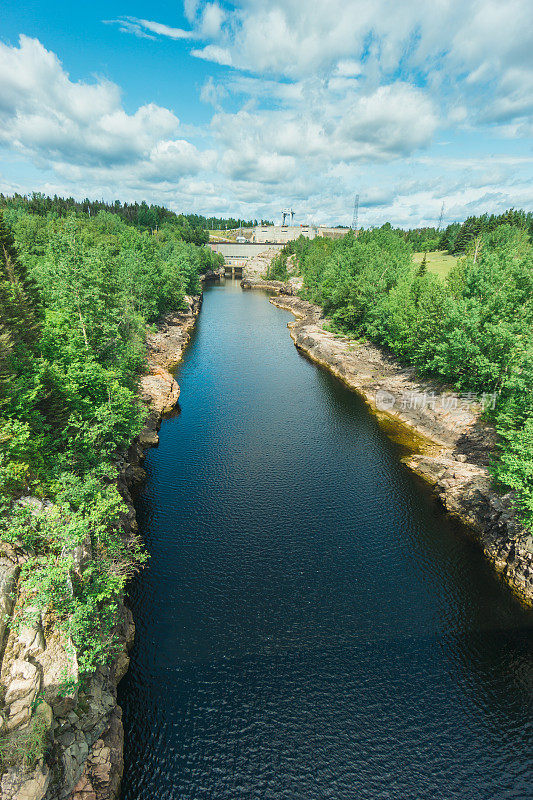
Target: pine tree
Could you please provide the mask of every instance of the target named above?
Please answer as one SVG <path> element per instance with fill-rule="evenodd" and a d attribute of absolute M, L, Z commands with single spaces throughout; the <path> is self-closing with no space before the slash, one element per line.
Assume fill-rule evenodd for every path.
<path fill-rule="evenodd" d="M 22 344 L 33 350 L 36 344 L 39 332 L 40 302 L 37 286 L 28 274 L 18 255 L 13 237 L 0 212 L 0 322 L 5 330 L 9 333 L 15 346 Z"/>
<path fill-rule="evenodd" d="M 427 251 L 425 251 L 423 257 L 423 258 L 417 271 L 417 276 L 421 277 L 427 274 Z"/>
<path fill-rule="evenodd" d="M 8 329 L 4 326 L 0 319 L 0 408 L 1 410 L 3 400 L 5 402 L 9 394 L 9 389 L 13 373 L 11 360 L 13 352 L 13 343 L 11 335 Z"/>

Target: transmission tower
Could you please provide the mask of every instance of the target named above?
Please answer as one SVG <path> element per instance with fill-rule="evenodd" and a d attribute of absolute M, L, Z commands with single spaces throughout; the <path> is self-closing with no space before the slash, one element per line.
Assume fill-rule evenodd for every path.
<path fill-rule="evenodd" d="M 358 228 L 358 224 L 359 202 L 359 194 L 357 194 L 355 198 L 354 204 L 352 224 L 351 227 L 353 231 L 357 234 Z"/>
<path fill-rule="evenodd" d="M 442 203 L 439 219 L 437 231 L 440 231 L 444 217 L 445 205 L 444 200 Z"/>
<path fill-rule="evenodd" d="M 292 226 L 295 214 L 295 213 L 292 209 L 288 209 L 282 210 L 282 226 L 285 226 L 287 217 L 290 217 L 290 222 Z"/>

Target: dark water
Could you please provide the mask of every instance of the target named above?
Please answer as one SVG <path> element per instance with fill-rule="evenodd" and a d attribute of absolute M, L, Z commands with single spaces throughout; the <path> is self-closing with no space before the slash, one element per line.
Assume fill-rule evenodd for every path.
<path fill-rule="evenodd" d="M 181 414 L 163 423 L 160 446 L 147 458 L 148 482 L 138 504 L 140 528 L 152 557 L 149 566 L 135 582 L 130 597 L 138 629 L 131 668 L 120 689 L 126 732 L 124 800 L 319 800 L 451 800 L 532 799 L 531 761 L 531 621 L 495 579 L 472 543 L 438 514 L 425 493 L 399 461 L 398 449 L 384 436 L 357 396 L 297 354 L 285 327 L 290 315 L 271 306 L 263 294 L 245 293 L 232 284 L 207 290 L 195 335 L 179 370 Z"/>

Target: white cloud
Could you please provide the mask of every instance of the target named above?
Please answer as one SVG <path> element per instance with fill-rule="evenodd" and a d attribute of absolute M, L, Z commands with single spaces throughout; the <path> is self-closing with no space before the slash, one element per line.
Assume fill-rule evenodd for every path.
<path fill-rule="evenodd" d="M 232 56 L 229 49 L 210 44 L 201 49 L 194 49 L 191 51 L 191 55 L 225 66 L 231 66 L 233 62 Z"/>
<path fill-rule="evenodd" d="M 408 224 L 436 221 L 444 196 L 451 216 L 533 202 L 527 139 L 533 132 L 533 31 L 529 0 L 471 0 L 442 0 L 422 6 L 418 0 L 326 0 L 273 0 L 266 5 L 255 0 L 242 0 L 230 5 L 211 0 L 184 0 L 184 11 L 191 30 L 129 15 L 114 22 L 140 39 L 166 37 L 205 61 L 201 73 L 213 72 L 198 89 L 198 99 L 213 106 L 211 123 L 195 127 L 182 124 L 171 110 L 160 106 L 148 95 L 141 107 L 126 112 L 119 87 L 103 78 L 72 82 L 57 57 L 36 41 L 22 36 L 19 48 L 0 44 L 0 144 L 46 173 L 45 186 L 65 186 L 72 194 L 110 195 L 168 203 L 173 207 L 270 218 L 288 204 L 296 205 L 299 221 L 350 222 L 354 193 L 360 191 L 362 224 L 376 224 L 387 219 Z M 139 58 L 149 51 L 138 41 Z M 13 173 L 2 178 L 6 186 L 15 179 Z"/>
<path fill-rule="evenodd" d="M 400 73 L 403 81 L 419 83 L 421 78 L 440 95 L 444 103 L 462 101 L 472 118 L 521 114 L 533 80 L 533 25 L 530 0 L 509 0 L 505 4 L 495 0 L 479 0 L 466 4 L 461 0 L 448 0 L 424 6 L 417 0 L 404 0 L 400 3 L 389 0 L 375 0 L 371 5 L 365 0 L 319 0 L 312 4 L 299 0 L 275 0 L 266 6 L 254 0 L 243 0 L 230 12 L 218 14 L 212 30 L 201 30 L 201 3 L 195 3 L 198 35 L 212 40 L 191 52 L 194 56 L 261 75 L 306 80 L 312 75 L 330 76 L 331 88 L 338 90 L 351 86 L 342 79 L 365 80 L 374 86 L 389 82 Z M 204 16 L 215 5 L 210 3 L 203 6 Z M 511 84 L 514 99 L 505 103 Z"/>
<path fill-rule="evenodd" d="M 120 30 L 125 33 L 130 33 L 140 38 L 156 39 L 156 37 L 149 34 L 167 37 L 176 40 L 188 39 L 195 38 L 195 32 L 172 27 L 165 24 L 150 20 L 128 16 L 112 20 L 104 20 L 105 24 L 114 24 L 118 25 Z M 212 34 L 217 32 L 213 27 Z"/>
<path fill-rule="evenodd" d="M 220 103 L 228 94 L 227 89 L 221 84 L 215 84 L 211 76 L 202 87 L 200 91 L 200 98 L 202 102 L 210 104 L 216 108 L 220 108 Z"/>
<path fill-rule="evenodd" d="M 225 18 L 225 13 L 216 2 L 210 2 L 204 7 L 201 22 L 201 31 L 202 35 L 208 38 L 216 37 L 220 33 L 223 22 Z"/>
<path fill-rule="evenodd" d="M 376 156 L 395 156 L 407 154 L 430 143 L 437 126 L 437 117 L 431 101 L 422 91 L 403 83 L 398 83 L 379 87 L 374 93 L 358 97 L 345 114 L 339 126 L 339 138 L 350 146 L 350 150 L 356 158 L 360 146 L 369 147 Z"/>
<path fill-rule="evenodd" d="M 193 37 L 193 33 L 182 29 L 171 27 L 167 25 L 144 19 L 129 18 L 143 27 L 147 30 L 159 35 L 165 36 L 174 39 L 188 39 Z"/>
<path fill-rule="evenodd" d="M 437 123 L 437 117 L 432 103 L 420 90 L 401 83 L 381 87 L 367 94 L 349 93 L 341 98 L 331 97 L 328 83 L 317 84 L 313 82 L 311 86 L 299 85 L 301 100 L 295 110 L 242 110 L 237 113 L 227 114 L 219 111 L 213 118 L 212 127 L 221 148 L 234 153 L 237 159 L 242 152 L 254 153 L 257 160 L 265 154 L 287 156 L 297 159 L 309 169 L 318 169 L 323 175 L 331 165 L 340 162 L 357 162 L 382 161 L 411 153 L 431 142 Z"/>
<path fill-rule="evenodd" d="M 192 23 L 197 13 L 198 8 L 200 4 L 200 0 L 184 0 L 184 10 L 186 18 Z"/>
<path fill-rule="evenodd" d="M 346 59 L 338 62 L 335 69 L 335 74 L 344 77 L 356 77 L 362 74 L 363 69 L 361 63 L 352 59 Z"/>
<path fill-rule="evenodd" d="M 122 33 L 132 34 L 138 38 L 142 38 L 152 40 L 156 40 L 156 37 L 146 32 L 139 23 L 127 18 L 120 18 L 122 19 L 108 20 L 103 20 L 104 24 L 113 25 L 117 25 Z"/>
<path fill-rule="evenodd" d="M 71 81 L 57 57 L 35 40 L 21 35 L 19 48 L 0 44 L 0 144 L 10 147 L 42 164 L 51 164 L 57 169 L 66 164 L 93 169 L 112 169 L 124 166 L 133 173 L 149 175 L 153 178 L 194 174 L 208 163 L 212 156 L 203 154 L 180 134 L 180 121 L 170 110 L 152 103 L 141 106 L 131 115 L 122 108 L 120 88 L 106 80 L 100 79 L 91 84 Z"/>

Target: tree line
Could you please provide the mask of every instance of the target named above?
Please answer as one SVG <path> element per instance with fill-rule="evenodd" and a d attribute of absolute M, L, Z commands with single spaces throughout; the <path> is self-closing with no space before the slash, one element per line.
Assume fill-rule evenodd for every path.
<path fill-rule="evenodd" d="M 410 229 L 394 228 L 388 223 L 383 227 L 395 231 L 403 240 L 411 245 L 414 252 L 429 252 L 443 250 L 447 251 L 450 255 L 460 255 L 464 254 L 473 240 L 496 229 L 500 225 L 507 224 L 525 231 L 533 240 L 533 213 L 511 208 L 501 214 L 485 214 L 478 216 L 471 216 L 462 223 L 454 222 L 448 225 L 442 230 L 436 227 L 422 227 Z"/>
<path fill-rule="evenodd" d="M 12 209 L 25 210 L 32 214 L 43 216 L 53 214 L 59 217 L 64 217 L 70 214 L 85 215 L 92 217 L 103 211 L 116 215 L 129 224 L 142 230 L 156 231 L 163 227 L 171 228 L 183 241 L 201 245 L 209 241 L 208 230 L 222 229 L 226 230 L 274 223 L 264 220 L 244 220 L 231 217 L 223 218 L 214 216 L 208 217 L 196 214 L 177 214 L 165 207 L 144 202 L 126 203 L 119 200 L 109 203 L 102 200 L 89 200 L 78 201 L 71 197 L 63 198 L 56 195 L 52 197 L 36 192 L 29 195 L 15 194 L 11 196 L 6 196 L 0 193 L 0 209 Z"/>
<path fill-rule="evenodd" d="M 453 223 L 447 226 L 441 235 L 438 249 L 445 250 L 454 255 L 465 253 L 476 238 L 484 236 L 494 231 L 501 225 L 508 225 L 519 229 L 527 233 L 529 237 L 533 240 L 533 213 L 512 208 L 499 215 L 491 214 L 485 214 L 478 216 L 471 216 L 462 223 Z"/>

